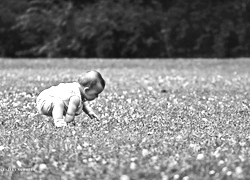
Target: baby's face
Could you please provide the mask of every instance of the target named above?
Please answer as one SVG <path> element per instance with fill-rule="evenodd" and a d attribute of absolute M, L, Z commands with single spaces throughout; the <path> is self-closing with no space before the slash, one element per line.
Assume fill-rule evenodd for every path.
<path fill-rule="evenodd" d="M 101 87 L 100 83 L 99 83 L 93 87 L 89 89 L 87 89 L 83 92 L 85 92 L 84 94 L 85 98 L 89 101 L 96 99 L 98 96 L 103 90 L 102 85 Z"/>

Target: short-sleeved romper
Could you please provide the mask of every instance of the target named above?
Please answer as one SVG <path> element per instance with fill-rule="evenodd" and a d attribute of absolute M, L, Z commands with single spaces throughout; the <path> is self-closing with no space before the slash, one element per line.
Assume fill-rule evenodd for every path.
<path fill-rule="evenodd" d="M 79 88 L 79 84 L 76 82 L 72 82 L 74 83 L 60 83 L 59 85 L 55 86 L 53 86 L 41 92 L 37 98 L 36 105 L 37 103 L 37 108 L 39 112 L 40 113 L 45 115 L 52 116 L 53 106 L 54 108 L 54 102 L 59 99 L 62 100 L 65 106 L 64 105 L 64 110 L 63 114 L 65 115 L 67 111 L 70 99 L 73 96 L 78 96 L 80 99 L 80 103 L 78 107 L 77 106 L 76 115 L 77 115 L 81 114 L 83 106 L 83 104 Z"/>

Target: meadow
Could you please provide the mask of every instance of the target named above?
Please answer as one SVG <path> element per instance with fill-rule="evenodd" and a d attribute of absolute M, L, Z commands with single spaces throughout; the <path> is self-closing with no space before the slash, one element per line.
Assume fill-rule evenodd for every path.
<path fill-rule="evenodd" d="M 21 59 L 11 60 L 0 58 L 0 180 L 10 179 L 27 180 L 39 179 L 44 180 L 134 180 L 201 180 L 250 179 L 250 74 L 250 61 L 246 59 L 232 59 L 222 60 L 210 59 L 193 60 L 189 59 L 161 60 L 120 60 L 94 59 L 90 60 L 46 59 L 35 60 Z M 79 75 L 89 69 L 95 69 L 101 72 L 106 81 L 106 88 L 99 98 L 89 103 L 101 118 L 100 122 L 88 118 L 84 113 L 77 117 L 75 126 L 71 125 L 65 128 L 54 128 L 52 119 L 38 114 L 36 108 L 35 101 L 37 96 L 43 89 L 61 82 L 67 82 L 76 81 Z"/>

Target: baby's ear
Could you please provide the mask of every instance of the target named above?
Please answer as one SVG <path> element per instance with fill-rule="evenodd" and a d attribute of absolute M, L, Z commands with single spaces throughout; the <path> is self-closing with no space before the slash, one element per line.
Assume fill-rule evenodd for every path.
<path fill-rule="evenodd" d="M 84 87 L 83 91 L 84 89 L 84 93 L 85 92 L 89 91 L 90 88 L 88 87 Z"/>

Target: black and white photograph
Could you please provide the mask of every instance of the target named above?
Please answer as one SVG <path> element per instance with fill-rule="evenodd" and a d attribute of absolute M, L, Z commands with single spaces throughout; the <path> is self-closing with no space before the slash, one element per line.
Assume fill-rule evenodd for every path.
<path fill-rule="evenodd" d="M 0 180 L 250 180 L 250 0 L 0 0 Z"/>

